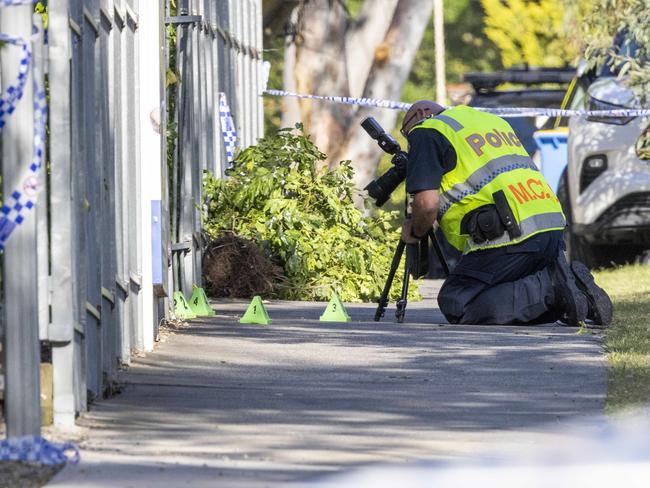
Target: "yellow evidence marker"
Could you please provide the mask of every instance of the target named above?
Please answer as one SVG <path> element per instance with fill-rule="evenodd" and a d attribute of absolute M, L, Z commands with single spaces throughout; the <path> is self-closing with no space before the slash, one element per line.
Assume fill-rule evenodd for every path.
<path fill-rule="evenodd" d="M 333 293 L 332 297 L 329 302 L 324 312 L 321 316 L 319 321 L 330 322 L 350 322 L 351 319 L 337 293 Z"/>
<path fill-rule="evenodd" d="M 207 297 L 203 288 L 193 285 L 193 293 L 191 299 L 190 297 L 189 305 L 193 313 L 200 317 L 215 316 L 215 312 L 209 304 Z"/>
<path fill-rule="evenodd" d="M 177 318 L 183 320 L 192 319 L 196 318 L 196 314 L 192 310 L 187 302 L 185 297 L 181 291 L 176 291 L 173 295 L 174 309 L 174 313 Z"/>
<path fill-rule="evenodd" d="M 247 310 L 244 314 L 239 321 L 239 323 L 246 324 L 257 324 L 266 325 L 271 324 L 271 320 L 265 308 L 260 296 L 255 296 L 252 300 Z"/>

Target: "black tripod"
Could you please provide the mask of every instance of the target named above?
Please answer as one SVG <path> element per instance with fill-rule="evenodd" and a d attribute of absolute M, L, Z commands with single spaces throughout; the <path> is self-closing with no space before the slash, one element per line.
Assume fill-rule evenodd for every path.
<path fill-rule="evenodd" d="M 402 287 L 401 297 L 396 304 L 397 308 L 395 313 L 398 323 L 403 323 L 407 302 L 410 275 L 413 275 L 414 279 L 420 278 L 426 274 L 428 270 L 428 250 L 430 241 L 446 276 L 449 274 L 449 268 L 433 230 L 429 230 L 427 234 L 419 243 L 407 244 L 400 238 L 399 242 L 393 257 L 390 270 L 376 309 L 374 320 L 379 321 L 384 315 L 389 302 L 389 295 L 391 287 L 405 249 L 406 247 L 406 257 Z"/>

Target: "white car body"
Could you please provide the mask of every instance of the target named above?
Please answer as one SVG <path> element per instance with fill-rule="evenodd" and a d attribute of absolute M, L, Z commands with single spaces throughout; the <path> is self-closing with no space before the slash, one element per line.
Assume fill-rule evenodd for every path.
<path fill-rule="evenodd" d="M 570 232 L 576 239 L 570 252 L 576 257 L 588 261 L 594 261 L 592 251 L 599 246 L 601 254 L 614 251 L 603 246 L 632 246 L 638 250 L 650 247 L 650 160 L 641 159 L 637 154 L 636 145 L 641 135 L 650 125 L 650 117 L 635 117 L 628 121 L 604 118 L 597 121 L 584 117 L 572 117 L 569 122 L 568 153 L 568 165 L 565 184 L 568 190 L 568 202 L 570 206 Z M 634 93 L 612 76 L 598 79 L 574 99 L 571 108 L 600 109 L 599 103 L 612 108 L 640 108 Z M 597 165 L 601 164 L 606 157 L 606 169 L 602 170 Z"/>

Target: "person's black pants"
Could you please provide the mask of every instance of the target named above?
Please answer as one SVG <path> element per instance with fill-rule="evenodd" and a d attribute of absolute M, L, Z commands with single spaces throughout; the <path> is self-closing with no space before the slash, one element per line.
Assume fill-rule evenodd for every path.
<path fill-rule="evenodd" d="M 519 324 L 553 322 L 560 318 L 560 314 L 551 308 L 554 297 L 550 270 L 550 266 L 564 246 L 562 231 L 548 231 L 536 235 L 519 244 L 473 252 L 463 255 L 443 285 L 438 296 L 438 302 L 440 309 L 450 323 L 477 324 Z"/>

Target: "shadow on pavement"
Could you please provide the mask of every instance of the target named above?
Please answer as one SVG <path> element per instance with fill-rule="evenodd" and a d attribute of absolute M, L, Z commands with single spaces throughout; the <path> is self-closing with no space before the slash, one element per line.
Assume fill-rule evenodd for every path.
<path fill-rule="evenodd" d="M 284 303 L 268 305 L 273 322 L 270 326 L 241 325 L 236 321 L 247 305 L 241 301 L 217 304 L 217 317 L 193 322 L 121 375 L 126 387 L 121 395 L 99 404 L 82 420 L 93 432 L 83 455 L 92 462 L 116 454 L 166 462 L 177 459 L 180 467 L 203 462 L 207 468 L 221 470 L 225 486 L 285 483 L 313 474 L 371 462 L 462 457 L 501 442 L 515 445 L 545 438 L 548 425 L 557 425 L 583 415 L 602 413 L 606 374 L 598 335 L 575 335 L 575 329 L 548 326 L 520 327 L 443 325 L 438 311 L 426 310 L 426 304 L 416 304 L 407 311 L 407 324 L 395 324 L 391 315 L 379 323 L 367 321 L 375 312 L 373 306 L 350 306 L 353 322 L 345 324 L 322 323 L 317 320 L 326 304 Z"/>

